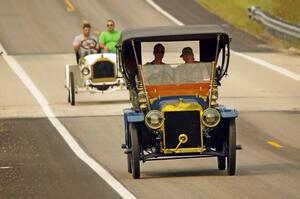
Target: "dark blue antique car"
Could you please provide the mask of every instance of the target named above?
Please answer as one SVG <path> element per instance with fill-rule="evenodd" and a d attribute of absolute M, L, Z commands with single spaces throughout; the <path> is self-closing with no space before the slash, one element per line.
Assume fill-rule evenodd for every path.
<path fill-rule="evenodd" d="M 140 178 L 140 161 L 189 158 L 206 157 L 217 157 L 218 169 L 223 170 L 227 167 L 228 175 L 235 175 L 236 169 L 236 149 L 242 148 L 236 145 L 236 126 L 235 119 L 239 116 L 236 109 L 228 109 L 217 103 L 218 97 L 218 89 L 221 80 L 227 73 L 230 51 L 230 37 L 217 25 L 194 25 L 192 26 L 178 26 L 154 27 L 124 30 L 118 46 L 118 62 L 122 70 L 130 95 L 132 107 L 124 110 L 125 142 L 122 146 L 128 159 L 128 172 L 133 174 L 133 178 Z M 146 44 L 161 43 L 172 48 L 169 53 L 177 56 L 170 56 L 170 63 L 164 64 L 147 64 L 143 55 Z M 178 60 L 184 41 L 197 47 L 198 60 L 191 63 L 184 63 Z M 165 56 L 169 55 L 166 50 Z"/>

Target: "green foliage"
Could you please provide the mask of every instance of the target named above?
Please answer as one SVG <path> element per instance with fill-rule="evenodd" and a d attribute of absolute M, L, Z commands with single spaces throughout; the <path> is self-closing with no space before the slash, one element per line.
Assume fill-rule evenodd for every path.
<path fill-rule="evenodd" d="M 272 12 L 277 16 L 291 23 L 300 25 L 300 0 L 273 0 L 272 3 Z"/>
<path fill-rule="evenodd" d="M 211 0 L 198 0 L 199 3 L 206 8 L 211 11 L 211 12 L 216 14 L 230 23 L 235 26 L 244 30 L 256 33 L 259 33 L 263 31 L 263 27 L 249 19 L 248 16 L 247 8 L 252 5 L 256 5 L 261 7 L 263 9 L 268 9 L 268 5 L 266 1 L 267 0 Z"/>
<path fill-rule="evenodd" d="M 300 25 L 300 0 L 221 0 L 198 0 L 199 3 L 213 13 L 219 16 L 233 25 L 248 32 L 253 33 L 257 35 L 263 34 L 264 30 L 265 30 L 263 26 L 256 22 L 248 18 L 248 14 L 247 9 L 250 6 L 259 6 L 262 10 L 279 17 L 291 23 Z M 273 40 L 275 38 L 268 38 Z"/>

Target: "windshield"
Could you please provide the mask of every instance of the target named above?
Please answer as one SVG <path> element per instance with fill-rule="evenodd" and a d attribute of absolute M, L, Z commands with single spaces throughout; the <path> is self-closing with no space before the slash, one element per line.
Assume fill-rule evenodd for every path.
<path fill-rule="evenodd" d="M 146 85 L 173 84 L 196 83 L 197 83 L 210 81 L 210 73 L 211 63 L 187 63 L 185 64 L 170 64 L 172 65 L 166 64 L 159 65 L 151 64 L 147 64 L 143 66 L 143 69 L 144 81 Z"/>

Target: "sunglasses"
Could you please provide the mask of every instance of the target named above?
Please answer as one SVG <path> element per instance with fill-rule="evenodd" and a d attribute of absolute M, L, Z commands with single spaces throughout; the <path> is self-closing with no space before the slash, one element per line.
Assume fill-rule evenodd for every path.
<path fill-rule="evenodd" d="M 107 24 L 107 27 L 111 27 L 115 25 L 113 24 Z"/>
<path fill-rule="evenodd" d="M 157 50 L 153 51 L 156 53 L 164 53 L 164 50 Z"/>

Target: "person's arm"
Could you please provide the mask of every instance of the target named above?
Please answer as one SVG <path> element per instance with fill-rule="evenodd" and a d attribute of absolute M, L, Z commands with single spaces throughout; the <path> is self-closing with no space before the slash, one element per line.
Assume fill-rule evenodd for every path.
<path fill-rule="evenodd" d="M 90 43 L 89 47 L 92 49 L 94 49 L 98 51 L 99 50 L 99 46 L 98 42 L 99 43 L 97 38 L 93 36 L 90 38 L 96 42 L 97 43 L 92 42 Z"/>
<path fill-rule="evenodd" d="M 103 49 L 105 51 L 109 51 L 108 47 L 103 44 L 105 43 L 100 42 L 99 45 L 100 49 Z"/>
<path fill-rule="evenodd" d="M 81 45 L 81 41 L 79 36 L 76 36 L 73 41 L 73 46 L 75 53 L 78 51 Z"/>
<path fill-rule="evenodd" d="M 76 53 L 79 49 L 81 45 L 82 44 L 76 44 L 78 45 L 74 45 L 74 50 Z"/>
<path fill-rule="evenodd" d="M 110 50 L 108 48 L 105 44 L 105 36 L 104 32 L 102 32 L 99 37 L 99 48 L 102 49 L 107 52 Z"/>

